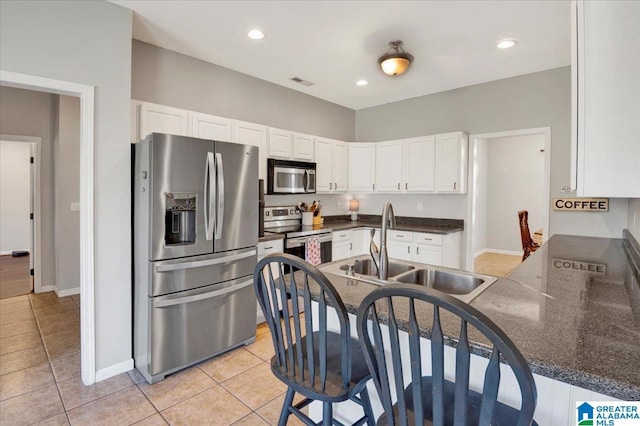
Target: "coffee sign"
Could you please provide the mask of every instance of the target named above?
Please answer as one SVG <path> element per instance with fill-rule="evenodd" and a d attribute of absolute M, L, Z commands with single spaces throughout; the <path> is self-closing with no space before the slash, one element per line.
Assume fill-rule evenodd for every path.
<path fill-rule="evenodd" d="M 564 269 L 574 271 L 585 272 L 594 274 L 599 275 L 606 275 L 607 265 L 575 260 L 564 259 L 560 258 L 552 258 L 552 265 L 557 269 Z"/>
<path fill-rule="evenodd" d="M 609 198 L 555 198 L 553 201 L 553 210 L 560 211 L 585 211 L 606 212 L 609 208 Z"/>

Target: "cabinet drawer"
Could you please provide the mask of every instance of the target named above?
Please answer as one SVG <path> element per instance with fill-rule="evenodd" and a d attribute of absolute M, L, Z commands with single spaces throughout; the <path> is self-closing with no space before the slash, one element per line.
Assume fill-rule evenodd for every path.
<path fill-rule="evenodd" d="M 443 242 L 443 235 L 439 234 L 419 233 L 414 233 L 414 242 L 420 244 L 424 244 L 442 246 Z"/>
<path fill-rule="evenodd" d="M 350 241 L 352 236 L 352 231 L 350 230 L 346 230 L 348 231 L 339 231 L 333 232 L 332 239 L 333 237 L 333 242 Z"/>
<path fill-rule="evenodd" d="M 411 242 L 413 237 L 413 233 L 408 231 L 387 230 L 387 238 L 388 240 L 397 241 L 402 241 L 410 243 Z"/>
<path fill-rule="evenodd" d="M 275 240 L 273 241 L 268 241 L 263 243 L 259 243 L 257 253 L 259 259 L 267 255 L 274 253 L 279 253 L 283 252 L 283 240 Z"/>

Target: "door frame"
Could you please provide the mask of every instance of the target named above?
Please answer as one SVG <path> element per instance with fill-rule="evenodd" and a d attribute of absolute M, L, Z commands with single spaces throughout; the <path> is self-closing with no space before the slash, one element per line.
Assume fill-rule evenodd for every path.
<path fill-rule="evenodd" d="M 90 385 L 94 383 L 96 378 L 95 359 L 95 287 L 94 202 L 94 96 L 95 90 L 94 86 L 8 71 L 0 70 L 0 85 L 55 94 L 77 97 L 80 99 L 80 290 L 81 304 L 80 308 L 81 342 L 81 375 L 84 385 Z"/>
<path fill-rule="evenodd" d="M 530 135 L 543 135 L 545 139 L 544 152 L 544 192 L 543 243 L 548 240 L 549 234 L 550 177 L 551 167 L 550 159 L 551 147 L 551 127 L 542 127 L 540 128 L 535 128 L 477 134 L 473 134 L 469 136 L 469 183 L 466 224 L 470 224 L 466 237 L 466 250 L 465 263 L 467 270 L 472 271 L 474 270 L 473 230 L 475 225 L 477 200 L 476 182 L 477 166 L 478 168 L 477 159 L 476 144 L 477 140 Z"/>
<path fill-rule="evenodd" d="M 31 208 L 34 216 L 30 226 L 30 268 L 34 269 L 33 287 L 33 291 L 37 293 L 45 291 L 52 291 L 54 286 L 48 286 L 43 290 L 42 283 L 41 250 L 41 200 L 40 196 L 41 186 L 40 178 L 41 174 L 41 138 L 34 136 L 15 135 L 7 134 L 0 134 L 0 140 L 10 142 L 26 143 L 30 144 L 33 149 L 31 155 L 34 159 L 34 171 L 33 176 L 30 176 L 30 188 L 32 201 Z"/>

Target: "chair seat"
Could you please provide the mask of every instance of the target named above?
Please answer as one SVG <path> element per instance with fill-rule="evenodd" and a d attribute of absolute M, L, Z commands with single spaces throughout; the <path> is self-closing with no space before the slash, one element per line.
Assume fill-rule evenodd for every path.
<path fill-rule="evenodd" d="M 281 380 L 298 391 L 303 390 L 310 398 L 325 401 L 337 402 L 349 399 L 353 394 L 358 392 L 364 382 L 371 377 L 364 356 L 362 347 L 357 339 L 350 338 L 351 348 L 351 381 L 348 387 L 344 387 L 342 379 L 341 364 L 341 354 L 340 334 L 327 331 L 327 384 L 324 390 L 315 388 L 310 381 L 308 366 L 305 361 L 303 374 L 301 375 L 296 363 L 296 372 L 295 377 L 291 372 L 292 368 L 287 372 L 276 364 L 276 357 L 271 358 L 271 371 Z M 314 357 L 317 376 L 319 370 L 317 349 L 319 345 L 320 333 L 314 331 L 313 336 L 315 352 Z M 306 343 L 307 335 L 300 340 L 306 355 Z M 298 343 L 293 344 L 295 348 Z"/>
<path fill-rule="evenodd" d="M 519 414 L 519 410 L 497 401 L 496 406 L 495 421 L 491 426 L 512 426 L 517 424 Z M 422 377 L 422 398 L 424 410 L 423 425 L 432 425 L 432 377 Z M 482 394 L 469 389 L 469 393 L 467 409 L 467 424 L 477 426 L 479 423 L 480 405 L 482 400 Z M 452 425 L 454 420 L 454 400 L 455 384 L 445 380 L 444 385 L 445 425 Z M 404 395 L 408 411 L 410 425 L 417 424 L 414 420 L 413 413 L 413 390 L 411 384 L 404 390 Z M 388 424 L 386 416 L 384 414 L 377 419 L 377 425 L 382 426 Z M 397 409 L 397 404 L 394 404 L 394 417 L 397 423 L 398 410 Z M 537 426 L 537 424 L 534 420 L 531 424 Z"/>

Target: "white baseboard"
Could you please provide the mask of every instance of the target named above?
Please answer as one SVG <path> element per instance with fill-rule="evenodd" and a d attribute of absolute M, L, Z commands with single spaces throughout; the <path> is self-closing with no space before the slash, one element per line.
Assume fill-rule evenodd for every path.
<path fill-rule="evenodd" d="M 131 370 L 134 368 L 134 364 L 133 357 L 127 360 L 100 370 L 96 371 L 95 378 L 95 382 L 99 382 L 126 372 Z"/>
<path fill-rule="evenodd" d="M 47 285 L 41 287 L 39 292 L 36 293 L 42 293 L 54 291 L 56 290 L 56 287 L 53 285 Z M 35 288 L 34 291 L 35 293 Z"/>
<path fill-rule="evenodd" d="M 73 295 L 80 294 L 80 287 L 76 287 L 76 288 L 62 290 L 58 290 L 56 287 L 55 291 L 56 293 L 59 298 Z"/>
<path fill-rule="evenodd" d="M 474 258 L 479 256 L 483 254 L 488 252 L 490 250 L 486 248 L 483 249 L 479 250 L 479 251 L 474 253 Z"/>
<path fill-rule="evenodd" d="M 503 250 L 499 249 L 486 248 L 477 253 L 483 254 L 484 253 L 491 253 L 502 254 L 507 255 L 522 256 L 522 251 Z"/>
<path fill-rule="evenodd" d="M 265 319 L 264 315 L 261 310 L 257 313 L 257 320 L 256 324 L 260 324 L 266 321 L 266 317 Z"/>

